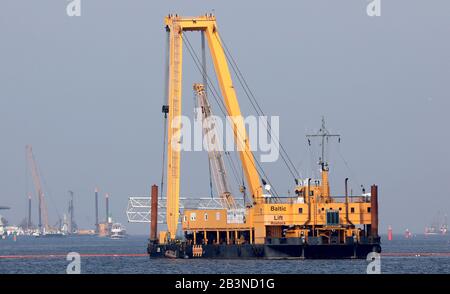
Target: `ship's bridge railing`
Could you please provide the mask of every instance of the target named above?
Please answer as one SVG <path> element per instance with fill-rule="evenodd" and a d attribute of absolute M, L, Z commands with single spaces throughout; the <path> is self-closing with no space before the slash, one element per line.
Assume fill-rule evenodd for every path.
<path fill-rule="evenodd" d="M 286 204 L 305 203 L 305 201 L 303 197 L 299 197 L 295 196 L 296 197 L 276 197 L 278 198 L 266 197 L 265 199 L 266 203 L 271 204 Z M 360 195 L 356 196 L 348 196 L 348 199 L 349 203 L 365 203 L 370 202 L 370 196 L 364 195 Z M 329 203 L 345 203 L 346 199 L 345 198 L 347 197 L 343 196 L 330 196 L 331 202 Z"/>
<path fill-rule="evenodd" d="M 348 199 L 349 203 L 365 203 L 370 202 L 370 196 L 363 195 L 360 195 L 356 196 L 348 196 Z M 344 196 L 331 196 L 332 202 L 335 203 L 345 203 L 346 201 L 346 197 Z"/>
<path fill-rule="evenodd" d="M 128 222 L 133 223 L 150 223 L 151 221 L 150 213 L 151 209 L 151 198 L 143 196 L 133 196 L 129 197 L 126 211 Z M 210 198 L 212 197 L 196 198 L 180 197 L 180 219 L 185 209 L 223 209 L 221 198 Z M 166 197 L 158 198 L 158 223 L 162 224 L 166 224 Z M 243 199 L 235 198 L 237 208 L 243 208 Z"/>

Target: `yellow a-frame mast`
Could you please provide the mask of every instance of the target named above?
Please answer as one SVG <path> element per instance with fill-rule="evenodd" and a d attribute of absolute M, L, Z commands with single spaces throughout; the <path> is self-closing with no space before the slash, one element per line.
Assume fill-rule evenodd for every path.
<path fill-rule="evenodd" d="M 174 239 L 176 234 L 179 216 L 180 170 L 180 141 L 182 98 L 181 94 L 182 82 L 182 47 L 184 31 L 203 31 L 206 36 L 220 88 L 228 115 L 231 119 L 235 140 L 249 189 L 254 202 L 257 203 L 261 201 L 262 191 L 259 175 L 256 168 L 253 155 L 251 151 L 243 120 L 229 70 L 225 53 L 217 30 L 216 19 L 212 14 L 198 17 L 181 17 L 177 15 L 170 15 L 165 18 L 165 24 L 168 31 L 170 43 L 168 101 L 169 110 L 167 159 L 167 213 L 166 218 L 169 232 L 168 239 Z"/>

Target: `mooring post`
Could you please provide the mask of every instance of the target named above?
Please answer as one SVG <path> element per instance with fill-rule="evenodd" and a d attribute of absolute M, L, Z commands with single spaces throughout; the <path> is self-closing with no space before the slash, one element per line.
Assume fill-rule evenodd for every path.
<path fill-rule="evenodd" d="M 155 241 L 159 238 L 157 238 L 157 234 L 158 208 L 158 186 L 154 184 L 151 188 L 151 220 L 150 235 L 150 239 L 151 241 Z"/>

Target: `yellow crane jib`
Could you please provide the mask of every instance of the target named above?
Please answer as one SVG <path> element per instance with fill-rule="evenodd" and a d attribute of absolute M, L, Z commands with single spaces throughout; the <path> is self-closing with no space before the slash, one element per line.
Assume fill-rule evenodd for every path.
<path fill-rule="evenodd" d="M 194 92 L 197 97 L 199 106 L 201 110 L 202 129 L 207 143 L 210 168 L 218 196 L 219 196 L 223 207 L 229 209 L 236 209 L 237 207 L 233 196 L 230 192 L 231 190 L 229 185 L 223 157 L 223 153 L 221 150 L 217 139 L 219 136 L 215 127 L 216 123 L 206 92 L 204 84 L 194 83 L 193 88 Z"/>

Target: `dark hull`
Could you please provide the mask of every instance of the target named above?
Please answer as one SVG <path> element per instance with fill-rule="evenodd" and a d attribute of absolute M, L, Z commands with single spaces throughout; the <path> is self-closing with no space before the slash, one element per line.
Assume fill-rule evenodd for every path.
<path fill-rule="evenodd" d="M 255 258 L 264 259 L 359 259 L 365 259 L 370 252 L 381 252 L 381 248 L 378 243 L 370 244 L 329 244 L 325 245 L 289 244 L 281 244 L 253 245 L 249 244 L 237 245 L 197 245 L 193 251 L 193 245 L 181 244 L 154 244 L 150 243 L 148 247 L 148 251 L 150 258 L 163 258 L 167 257 L 174 258 L 199 258 L 222 259 L 251 259 Z"/>

